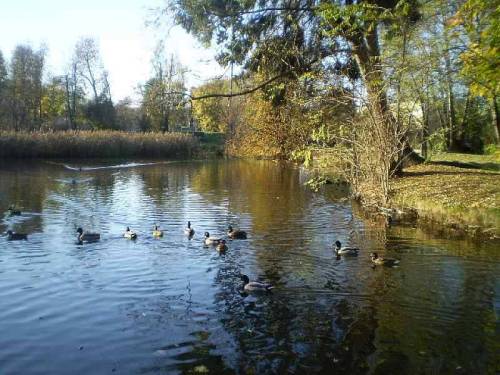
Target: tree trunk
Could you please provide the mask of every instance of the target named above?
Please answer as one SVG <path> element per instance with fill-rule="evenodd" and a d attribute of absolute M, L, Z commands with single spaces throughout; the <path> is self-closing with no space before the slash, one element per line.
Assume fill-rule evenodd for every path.
<path fill-rule="evenodd" d="M 492 127 L 496 145 L 500 144 L 500 119 L 499 108 L 496 95 L 494 96 L 492 100 L 492 121 L 493 119 Z"/>
<path fill-rule="evenodd" d="M 428 159 L 428 148 L 429 126 L 429 107 L 427 103 L 421 101 L 421 106 L 423 119 L 422 130 L 422 155 L 424 159 Z"/>
<path fill-rule="evenodd" d="M 380 59 L 380 52 L 377 29 L 375 28 L 364 37 L 360 35 L 350 40 L 353 46 L 353 54 L 358 64 L 365 83 L 368 97 L 368 103 L 372 108 L 376 115 L 376 120 L 384 124 L 388 129 L 392 126 L 396 127 L 395 132 L 402 135 L 402 139 L 394 140 L 401 145 L 399 154 L 393 161 L 391 168 L 391 174 L 401 174 L 403 167 L 409 164 L 415 164 L 423 162 L 423 158 L 418 155 L 412 148 L 408 138 L 401 128 L 401 124 L 397 122 L 392 113 L 388 104 L 387 96 L 383 71 Z"/>
<path fill-rule="evenodd" d="M 450 46 L 449 43 L 449 39 L 446 25 L 443 25 L 444 52 L 445 68 L 447 97 L 448 115 L 448 120 L 447 122 L 449 134 L 448 135 L 448 149 L 453 150 L 455 146 L 454 142 L 455 138 L 456 124 L 456 120 L 455 101 L 453 89 L 453 83 L 451 75 L 451 61 L 449 51 Z"/>

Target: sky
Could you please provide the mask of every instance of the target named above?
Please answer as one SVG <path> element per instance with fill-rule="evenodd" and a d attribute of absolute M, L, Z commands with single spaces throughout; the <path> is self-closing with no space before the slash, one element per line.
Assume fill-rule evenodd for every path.
<path fill-rule="evenodd" d="M 154 9 L 164 4 L 162 0 L 0 0 L 0 49 L 8 62 L 15 46 L 19 44 L 29 44 L 36 48 L 44 44 L 48 47 L 47 64 L 47 71 L 55 75 L 62 75 L 66 70 L 73 54 L 75 43 L 82 37 L 92 37 L 97 40 L 105 69 L 109 70 L 112 95 L 115 102 L 128 96 L 137 99 L 137 85 L 146 81 L 151 73 L 151 62 L 152 53 L 158 41 L 163 41 L 167 54 L 173 53 L 189 70 L 187 77 L 189 87 L 198 85 L 210 78 L 224 74 L 225 70 L 214 61 L 214 50 L 204 48 L 180 27 L 171 27 L 169 20 L 164 18 L 163 27 L 147 26 L 147 22 L 154 18 Z"/>

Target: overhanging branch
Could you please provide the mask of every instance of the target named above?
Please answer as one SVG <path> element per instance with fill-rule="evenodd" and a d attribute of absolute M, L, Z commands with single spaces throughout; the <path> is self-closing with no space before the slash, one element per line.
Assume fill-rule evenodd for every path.
<path fill-rule="evenodd" d="M 198 100 L 210 98 L 221 97 L 227 98 L 241 96 L 253 93 L 253 92 L 257 91 L 262 88 L 275 81 L 284 76 L 282 75 L 284 74 L 278 74 L 280 75 L 275 76 L 260 84 L 252 88 L 235 93 L 221 94 L 223 93 L 216 93 L 197 96 L 187 95 L 189 96 L 191 100 Z"/>

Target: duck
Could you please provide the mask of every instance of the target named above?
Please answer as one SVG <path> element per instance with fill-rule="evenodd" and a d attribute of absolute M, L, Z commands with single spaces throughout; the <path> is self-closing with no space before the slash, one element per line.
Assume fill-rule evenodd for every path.
<path fill-rule="evenodd" d="M 227 234 L 229 238 L 234 239 L 245 239 L 247 238 L 247 234 L 245 231 L 239 230 L 234 230 L 232 226 L 230 225 L 229 224 Z"/>
<path fill-rule="evenodd" d="M 137 239 L 137 234 L 128 227 L 127 227 L 125 232 L 124 235 L 125 238 L 133 240 Z"/>
<path fill-rule="evenodd" d="M 7 233 L 7 240 L 11 241 L 18 240 L 27 240 L 27 234 L 19 233 L 15 233 L 10 230 L 8 230 Z"/>
<path fill-rule="evenodd" d="M 224 239 L 223 238 L 217 246 L 216 249 L 219 253 L 223 253 L 228 250 L 228 248 Z"/>
<path fill-rule="evenodd" d="M 14 209 L 13 205 L 8 208 L 8 212 L 10 216 L 19 216 L 21 215 L 21 211 L 19 210 Z"/>
<path fill-rule="evenodd" d="M 207 245 L 211 245 L 215 246 L 219 244 L 221 241 L 221 239 L 219 238 L 210 237 L 210 236 L 209 232 L 205 232 L 204 239 L 204 244 Z"/>
<path fill-rule="evenodd" d="M 77 235 L 78 233 L 77 239 L 79 243 L 88 242 L 95 242 L 100 240 L 100 233 L 84 232 L 82 228 L 78 228 L 77 231 Z"/>
<path fill-rule="evenodd" d="M 250 281 L 249 277 L 246 275 L 242 275 L 241 278 L 244 283 L 244 290 L 247 291 L 265 292 L 269 291 L 274 288 L 271 284 L 263 283 L 256 281 Z"/>
<path fill-rule="evenodd" d="M 341 242 L 337 240 L 335 243 L 335 251 L 337 255 L 352 256 L 357 256 L 359 251 L 359 248 L 353 247 L 342 247 L 342 246 Z"/>
<path fill-rule="evenodd" d="M 184 230 L 184 233 L 189 236 L 193 236 L 195 232 L 193 228 L 191 228 L 191 224 L 190 221 L 188 221 L 187 226 Z"/>
<path fill-rule="evenodd" d="M 371 256 L 371 260 L 374 265 L 381 265 L 389 267 L 392 267 L 398 265 L 400 261 L 396 259 L 379 257 L 377 253 L 373 252 L 369 255 Z"/>
<path fill-rule="evenodd" d="M 153 231 L 153 237 L 158 237 L 156 238 L 163 237 L 163 230 L 160 230 L 156 224 L 155 227 Z"/>

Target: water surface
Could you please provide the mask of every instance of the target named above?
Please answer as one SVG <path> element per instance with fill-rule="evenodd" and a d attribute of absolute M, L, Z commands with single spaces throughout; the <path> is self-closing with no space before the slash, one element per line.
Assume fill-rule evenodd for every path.
<path fill-rule="evenodd" d="M 250 373 L 378 373 L 382 374 L 493 373 L 500 370 L 500 251 L 492 245 L 432 238 L 412 228 L 387 228 L 364 222 L 342 192 L 331 187 L 320 193 L 312 193 L 302 186 L 306 177 L 299 169 L 270 162 L 230 161 L 203 162 L 120 163 L 0 163 L 0 212 L 13 203 L 24 211 L 21 217 L 0 217 L 0 232 L 11 230 L 30 233 L 28 242 L 10 242 L 0 236 L 0 374 L 211 373 L 215 374 Z M 229 242 L 229 250 L 224 256 L 202 245 L 202 232 L 223 237 L 228 224 L 249 231 L 249 239 Z M 241 274 L 274 283 L 275 291 L 266 295 L 242 294 Z M 359 258 L 335 259 L 331 245 L 335 240 L 362 248 Z M 368 254 L 372 251 L 402 260 L 399 268 L 372 269 Z M 102 233 L 99 243 L 77 245 L 75 231 L 78 226 Z M 121 236 L 127 225 L 139 233 L 138 241 L 128 241 Z M 190 240 L 182 234 L 187 220 L 192 222 L 197 234 Z M 163 239 L 153 239 L 150 234 L 155 223 L 166 231 Z"/>

